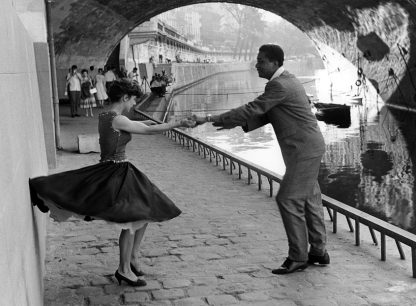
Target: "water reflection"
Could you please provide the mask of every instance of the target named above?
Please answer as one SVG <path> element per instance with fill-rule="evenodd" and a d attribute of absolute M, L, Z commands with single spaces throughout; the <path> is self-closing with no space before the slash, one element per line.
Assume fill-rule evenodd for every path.
<path fill-rule="evenodd" d="M 323 193 L 338 200 L 416 234 L 414 202 L 414 166 L 416 150 L 416 115 L 402 112 L 390 111 L 375 101 L 365 100 L 362 105 L 352 106 L 350 110 L 350 122 L 341 128 L 330 122 L 318 121 L 326 142 L 326 152 L 323 156 L 319 179 Z M 188 113 L 216 114 L 243 104 L 256 97 L 263 90 L 266 80 L 258 78 L 255 72 L 242 72 L 215 76 L 175 97 L 172 115 Z M 205 124 L 190 131 L 193 135 L 279 174 L 284 174 L 285 168 L 279 147 L 271 125 L 267 125 L 252 132 L 245 134 L 240 128 L 218 131 L 213 126 Z M 311 71 L 310 75 L 301 78 L 308 93 L 316 93 L 315 82 L 311 82 L 315 73 Z M 326 89 L 319 88 L 320 93 Z M 328 85 L 319 83 L 321 87 Z M 334 96 L 334 102 L 338 97 Z"/>

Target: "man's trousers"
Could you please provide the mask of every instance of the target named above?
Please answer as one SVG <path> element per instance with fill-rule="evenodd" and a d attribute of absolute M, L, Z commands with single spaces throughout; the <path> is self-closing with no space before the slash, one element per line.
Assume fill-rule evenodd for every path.
<path fill-rule="evenodd" d="M 308 243 L 310 247 L 309 253 L 315 255 L 323 255 L 326 250 L 326 234 L 323 209 L 321 195 L 321 191 L 317 180 L 319 172 L 321 157 L 301 160 L 294 160 L 286 163 L 286 172 L 280 186 L 276 199 L 282 217 L 288 240 L 289 246 L 289 253 L 288 258 L 294 261 L 307 261 L 308 257 Z"/>
<path fill-rule="evenodd" d="M 68 92 L 69 96 L 69 100 L 71 109 L 71 116 L 77 115 L 78 113 L 78 107 L 80 103 L 81 93 L 80 91 L 70 91 Z"/>

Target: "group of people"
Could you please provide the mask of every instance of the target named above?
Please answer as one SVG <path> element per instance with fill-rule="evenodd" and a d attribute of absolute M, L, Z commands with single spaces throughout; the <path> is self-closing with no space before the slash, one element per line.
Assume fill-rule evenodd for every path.
<path fill-rule="evenodd" d="M 117 71 L 113 66 L 105 66 L 104 69 L 100 68 L 96 71 L 94 66 L 90 66 L 88 70 L 83 68 L 79 74 L 77 65 L 73 65 L 69 70 L 66 79 L 66 94 L 69 100 L 71 117 L 79 117 L 78 108 L 84 109 L 86 117 L 93 116 L 93 107 L 104 108 L 104 103 L 108 101 L 108 97 L 107 93 L 111 85 L 114 81 L 127 78 L 132 82 L 134 81 L 138 83 L 138 77 L 137 68 L 133 68 L 132 72 L 127 75 L 124 70 Z"/>
<path fill-rule="evenodd" d="M 310 107 L 304 88 L 296 77 L 283 68 L 284 54 L 280 46 L 268 44 L 259 47 L 256 68 L 260 77 L 268 80 L 263 94 L 247 104 L 218 115 L 192 116 L 171 122 L 158 124 L 150 120 L 142 121 L 131 121 L 127 114 L 142 94 L 138 85 L 126 80 L 115 80 L 107 93 L 111 104 L 110 108 L 100 114 L 98 126 L 100 138 L 101 156 L 100 163 L 75 170 L 29 179 L 32 203 L 44 212 L 51 210 L 51 216 L 59 216 L 71 214 L 89 219 L 101 219 L 122 228 L 119 239 L 120 262 L 114 276 L 120 284 L 124 282 L 132 286 L 145 286 L 144 273 L 140 268 L 139 248 L 148 223 L 166 221 L 181 215 L 181 210 L 139 170 L 127 160 L 125 149 L 133 134 L 155 134 L 179 127 L 191 128 L 201 124 L 211 123 L 220 129 L 242 128 L 245 132 L 249 132 L 269 123 L 273 126 L 286 166 L 286 172 L 281 183 L 276 198 L 287 236 L 289 249 L 287 259 L 277 268 L 272 270 L 272 274 L 287 274 L 302 270 L 313 264 L 326 265 L 331 262 L 326 248 L 326 234 L 320 188 L 317 180 L 320 161 L 325 149 L 324 140 Z"/>
<path fill-rule="evenodd" d="M 163 69 L 162 74 L 155 73 L 153 76 L 149 84 L 150 86 L 151 92 L 159 96 L 160 97 L 164 97 L 166 93 L 166 87 L 170 85 L 172 81 L 172 79 L 167 76 L 164 70 Z"/>

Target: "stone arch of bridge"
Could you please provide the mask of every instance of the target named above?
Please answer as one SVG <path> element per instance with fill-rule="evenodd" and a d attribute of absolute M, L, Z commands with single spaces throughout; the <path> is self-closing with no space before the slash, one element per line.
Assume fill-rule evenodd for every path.
<path fill-rule="evenodd" d="M 386 100 L 396 100 L 402 103 L 413 103 L 416 90 L 413 84 L 411 74 L 415 66 L 413 29 L 416 10 L 415 0 L 335 0 L 331 1 L 311 0 L 229 0 L 225 1 L 193 0 L 160 1 L 138 0 L 120 0 L 116 1 L 106 0 L 54 0 L 52 7 L 52 24 L 54 31 L 55 48 L 57 67 L 65 70 L 73 63 L 103 65 L 121 39 L 138 25 L 163 12 L 183 6 L 201 3 L 220 2 L 248 5 L 263 9 L 276 14 L 290 22 L 307 34 L 316 44 L 329 66 L 335 59 L 330 51 L 334 50 L 353 63 L 357 63 L 357 56 L 361 58 L 361 66 L 367 77 L 380 86 L 382 97 Z"/>

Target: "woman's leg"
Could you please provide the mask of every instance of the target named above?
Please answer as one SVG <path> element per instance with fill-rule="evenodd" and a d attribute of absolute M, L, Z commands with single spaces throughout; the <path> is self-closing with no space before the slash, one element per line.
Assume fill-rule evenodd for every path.
<path fill-rule="evenodd" d="M 131 260 L 130 262 L 133 246 L 134 236 L 135 235 L 131 234 L 130 230 L 124 230 L 124 228 L 121 232 L 119 239 L 120 261 L 120 263 L 118 269 L 119 273 L 132 280 L 136 280 L 137 278 L 133 272 L 131 270 L 130 266 Z"/>
<path fill-rule="evenodd" d="M 135 231 L 133 247 L 132 246 L 131 259 L 131 263 L 137 271 L 140 271 L 139 256 L 139 251 L 140 245 L 143 239 L 143 238 L 148 224 L 147 222 L 144 226 L 139 229 Z"/>

